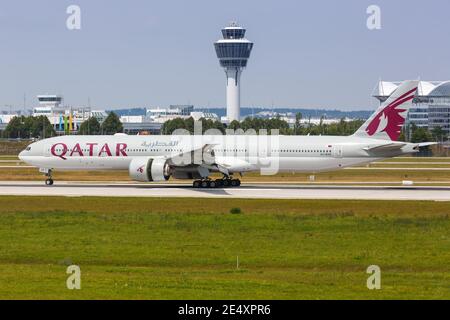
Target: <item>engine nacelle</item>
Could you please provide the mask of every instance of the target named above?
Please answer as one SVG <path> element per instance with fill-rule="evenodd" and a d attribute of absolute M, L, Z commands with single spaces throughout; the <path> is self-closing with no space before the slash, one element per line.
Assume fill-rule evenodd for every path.
<path fill-rule="evenodd" d="M 129 169 L 129 174 L 131 178 L 136 181 L 146 182 L 153 181 L 164 181 L 168 180 L 171 174 L 170 171 L 170 167 L 167 160 L 163 158 L 135 158 L 130 162 Z"/>

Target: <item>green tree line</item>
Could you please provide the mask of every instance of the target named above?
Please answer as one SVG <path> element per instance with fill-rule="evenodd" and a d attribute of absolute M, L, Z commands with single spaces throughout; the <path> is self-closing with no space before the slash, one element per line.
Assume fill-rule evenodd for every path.
<path fill-rule="evenodd" d="M 56 136 L 56 131 L 46 116 L 17 116 L 12 118 L 5 129 L 2 133 L 3 138 L 15 138 L 25 139 L 36 138 L 41 139 Z M 81 135 L 111 135 L 117 133 L 123 132 L 123 126 L 118 116 L 114 112 L 110 112 L 101 125 L 95 117 L 92 117 L 81 123 L 78 132 Z"/>
<path fill-rule="evenodd" d="M 227 127 L 219 121 L 200 119 L 202 126 L 202 133 L 209 129 L 217 129 L 224 134 L 226 129 L 231 129 L 235 130 L 240 129 L 244 131 L 251 129 L 258 131 L 262 129 L 266 129 L 270 135 L 270 129 L 278 129 L 281 135 L 329 135 L 344 136 L 354 134 L 358 128 L 362 126 L 365 120 L 356 120 L 346 121 L 342 118 L 339 122 L 328 124 L 324 124 L 324 118 L 322 117 L 317 125 L 308 120 L 302 122 L 302 114 L 297 112 L 294 126 L 290 127 L 288 123 L 278 117 L 269 119 L 255 118 L 248 117 L 241 121 L 232 121 Z M 435 141 L 440 142 L 448 140 L 448 136 L 444 130 L 440 127 L 436 127 L 430 130 L 413 125 L 404 127 L 399 138 L 400 141 L 406 141 L 414 143 Z M 190 134 L 194 134 L 194 119 L 191 117 L 186 119 L 178 118 L 166 121 L 161 130 L 162 134 L 171 134 L 177 129 L 186 129 Z"/>
<path fill-rule="evenodd" d="M 114 112 L 110 112 L 101 125 L 97 119 L 98 118 L 92 117 L 81 123 L 77 134 L 84 135 L 112 135 L 116 133 L 120 133 L 123 132 L 123 125 L 121 122 L 119 117 Z"/>
<path fill-rule="evenodd" d="M 12 118 L 5 129 L 2 133 L 3 138 L 19 138 L 23 139 L 34 138 L 48 138 L 57 135 L 52 125 L 46 116 L 39 116 L 35 117 L 31 116 L 17 116 Z"/>
<path fill-rule="evenodd" d="M 244 131 L 251 129 L 258 131 L 263 129 L 267 130 L 270 135 L 270 129 L 278 129 L 281 135 L 336 135 L 341 136 L 353 134 L 364 122 L 364 120 L 358 120 L 346 121 L 342 118 L 338 123 L 325 124 L 322 118 L 318 124 L 314 124 L 309 121 L 305 123 L 301 123 L 302 115 L 298 112 L 294 126 L 290 127 L 288 123 L 278 117 L 269 119 L 254 118 L 248 117 L 241 122 L 235 121 L 231 122 L 227 127 L 219 121 L 207 119 L 200 119 L 202 126 L 202 133 L 209 129 L 216 129 L 224 134 L 226 129 L 231 129 L 235 130 L 240 129 Z M 5 130 L 1 133 L 3 138 L 19 138 L 23 139 L 36 138 L 42 139 L 52 137 L 56 135 L 55 130 L 46 116 L 18 116 L 11 119 Z M 123 126 L 118 116 L 114 112 L 110 112 L 101 125 L 96 117 L 92 117 L 81 123 L 78 132 L 81 135 L 108 135 L 123 132 Z M 402 130 L 399 140 L 411 142 L 415 143 L 433 141 L 441 142 L 447 140 L 448 136 L 442 128 L 436 127 L 429 131 L 424 128 L 421 128 L 414 125 L 409 126 L 405 126 Z M 186 129 L 190 134 L 194 134 L 194 119 L 191 117 L 186 119 L 178 118 L 166 121 L 163 125 L 161 131 L 162 134 L 170 135 L 177 129 Z"/>
<path fill-rule="evenodd" d="M 405 141 L 414 143 L 429 142 L 440 142 L 447 141 L 448 137 L 447 133 L 440 127 L 435 127 L 430 130 L 424 129 L 426 128 L 419 127 L 414 124 L 403 127 L 401 134 L 399 138 L 400 141 Z"/>
<path fill-rule="evenodd" d="M 223 133 L 228 129 L 236 130 L 241 129 L 245 131 L 252 129 L 257 131 L 266 129 L 269 135 L 271 129 L 278 129 L 280 134 L 287 135 L 348 135 L 352 134 L 362 125 L 364 121 L 360 120 L 345 121 L 342 119 L 338 123 L 328 124 L 324 124 L 322 118 L 319 124 L 314 124 L 310 123 L 300 125 L 301 116 L 297 115 L 295 124 L 293 128 L 285 121 L 278 117 L 269 119 L 256 118 L 246 117 L 242 122 L 232 121 L 227 127 L 219 121 L 200 119 L 202 126 L 202 133 L 209 129 L 217 129 Z M 161 130 L 162 134 L 171 134 L 177 129 L 186 129 L 190 134 L 194 134 L 194 121 L 192 117 L 186 119 L 178 118 L 166 121 Z"/>

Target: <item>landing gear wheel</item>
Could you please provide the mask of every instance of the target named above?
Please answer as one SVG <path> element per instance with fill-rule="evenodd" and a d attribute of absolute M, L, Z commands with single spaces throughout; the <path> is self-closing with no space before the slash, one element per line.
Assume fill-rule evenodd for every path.
<path fill-rule="evenodd" d="M 40 168 L 39 167 L 39 172 L 44 173 L 45 177 L 46 177 L 45 184 L 45 185 L 49 186 L 53 185 L 52 172 L 53 174 L 52 169 Z"/>
<path fill-rule="evenodd" d="M 222 187 L 223 185 L 223 180 L 221 179 L 216 179 L 215 182 L 216 183 L 216 187 Z"/>
<path fill-rule="evenodd" d="M 223 187 L 229 187 L 231 183 L 229 182 L 232 180 L 228 179 L 224 179 L 222 183 Z"/>
<path fill-rule="evenodd" d="M 209 187 L 212 188 L 216 188 L 217 187 L 217 183 L 214 181 L 210 181 L 209 183 Z"/>
<path fill-rule="evenodd" d="M 238 179 L 232 179 L 231 182 L 231 186 L 234 187 L 240 186 L 238 185 L 240 184 Z"/>
<path fill-rule="evenodd" d="M 210 184 L 209 181 L 205 181 L 207 180 L 201 182 L 201 187 L 204 188 L 209 188 Z"/>
<path fill-rule="evenodd" d="M 195 180 L 193 183 L 193 187 L 195 188 L 199 188 L 200 186 L 200 181 L 199 180 Z"/>

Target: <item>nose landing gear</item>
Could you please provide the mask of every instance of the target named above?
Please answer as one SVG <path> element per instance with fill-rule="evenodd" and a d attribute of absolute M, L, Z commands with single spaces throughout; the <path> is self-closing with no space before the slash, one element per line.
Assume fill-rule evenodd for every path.
<path fill-rule="evenodd" d="M 49 186 L 53 185 L 54 181 L 52 178 L 52 170 L 50 169 L 42 169 L 42 167 L 39 171 L 43 173 L 48 178 L 45 181 L 45 185 Z"/>

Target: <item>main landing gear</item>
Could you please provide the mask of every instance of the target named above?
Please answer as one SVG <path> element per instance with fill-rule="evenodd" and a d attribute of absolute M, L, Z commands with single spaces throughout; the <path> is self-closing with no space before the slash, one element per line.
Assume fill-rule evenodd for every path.
<path fill-rule="evenodd" d="M 224 187 L 222 188 L 233 187 L 238 187 L 241 185 L 241 181 L 238 179 L 233 179 L 229 177 L 225 177 L 221 179 L 216 179 L 214 180 L 207 178 L 208 179 L 196 180 L 193 183 L 193 187 L 196 188 L 217 188 Z"/>

